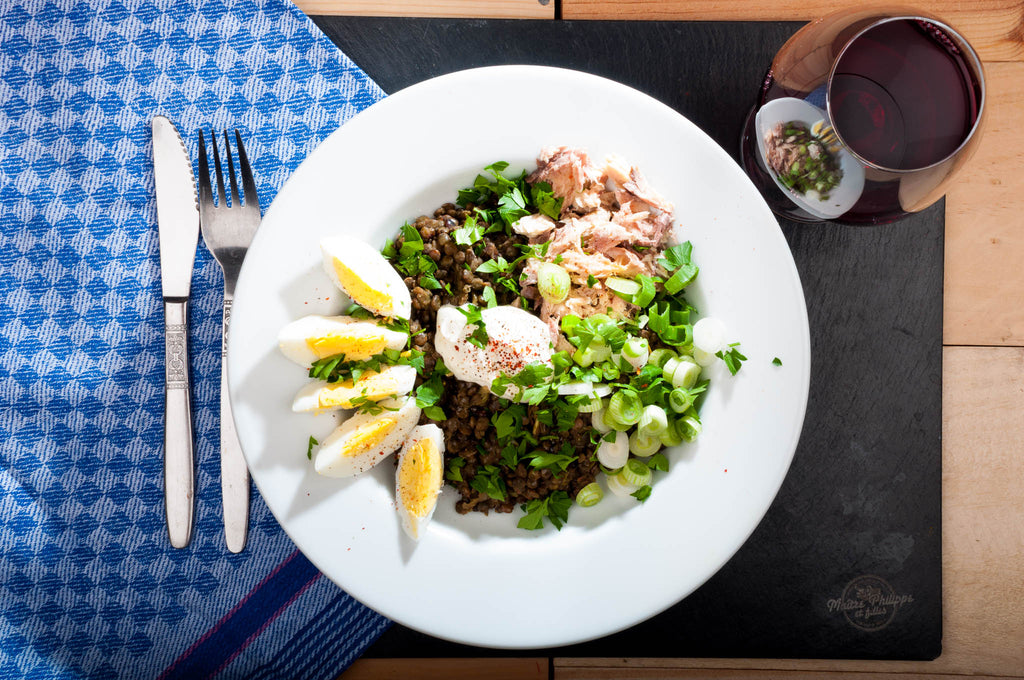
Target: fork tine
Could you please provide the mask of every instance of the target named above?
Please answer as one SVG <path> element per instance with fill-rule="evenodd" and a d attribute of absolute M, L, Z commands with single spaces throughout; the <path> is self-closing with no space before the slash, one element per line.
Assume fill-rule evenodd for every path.
<path fill-rule="evenodd" d="M 200 204 L 200 210 L 205 211 L 213 207 L 213 200 L 211 188 L 211 180 L 208 161 L 208 155 L 206 150 L 204 136 L 202 130 L 198 130 L 198 153 L 199 179 L 198 184 Z"/>
<path fill-rule="evenodd" d="M 230 183 L 231 203 L 231 207 L 241 207 L 231 150 L 230 143 L 227 130 L 224 130 L 223 134 L 228 173 Z"/>
<path fill-rule="evenodd" d="M 243 189 L 245 197 L 246 207 L 253 207 L 258 214 L 260 209 L 258 195 L 251 169 L 240 134 L 236 128 L 235 133 L 236 144 L 242 181 Z"/>
<path fill-rule="evenodd" d="M 223 208 L 227 207 L 225 192 L 225 185 L 223 177 L 221 164 L 216 137 L 216 135 L 211 129 L 211 143 L 213 150 L 216 176 L 217 192 L 219 200 L 219 206 Z"/>

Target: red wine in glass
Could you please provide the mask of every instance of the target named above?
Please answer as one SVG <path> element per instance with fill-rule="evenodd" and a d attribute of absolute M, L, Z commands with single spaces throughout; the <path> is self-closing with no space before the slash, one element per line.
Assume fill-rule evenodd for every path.
<path fill-rule="evenodd" d="M 768 72 L 755 108 L 744 129 L 742 151 L 744 167 L 776 213 L 802 222 L 829 219 L 852 224 L 882 224 L 919 210 L 938 199 L 951 176 L 972 154 L 983 110 L 984 88 L 980 62 L 970 46 L 953 30 L 937 21 L 914 17 L 866 17 L 854 15 L 846 27 L 835 18 L 816 33 L 812 23 L 786 43 Z M 833 205 L 824 207 L 778 182 L 779 173 L 766 166 L 764 151 L 758 148 L 758 136 L 773 124 L 791 122 L 774 120 L 772 116 L 801 116 L 808 127 L 816 114 L 822 117 L 823 137 L 846 168 L 838 190 L 832 190 Z M 784 99 L 787 106 L 766 105 Z"/>

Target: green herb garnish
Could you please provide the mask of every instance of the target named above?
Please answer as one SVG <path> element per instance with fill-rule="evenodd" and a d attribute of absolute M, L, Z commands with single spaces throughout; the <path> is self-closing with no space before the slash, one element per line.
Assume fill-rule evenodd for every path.
<path fill-rule="evenodd" d="M 526 514 L 519 520 L 517 527 L 528 530 L 537 530 L 542 528 L 546 517 L 559 531 L 568 520 L 568 512 L 572 502 L 566 491 L 555 491 L 545 498 L 532 500 L 521 507 Z"/>

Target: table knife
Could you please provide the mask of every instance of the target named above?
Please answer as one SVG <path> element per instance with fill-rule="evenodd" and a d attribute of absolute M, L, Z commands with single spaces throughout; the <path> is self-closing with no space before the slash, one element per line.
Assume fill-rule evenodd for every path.
<path fill-rule="evenodd" d="M 197 193 L 190 157 L 174 124 L 162 115 L 152 118 L 153 149 L 165 331 L 165 403 L 164 470 L 165 506 L 170 543 L 176 548 L 184 548 L 190 543 L 194 519 L 194 460 L 190 397 L 188 334 L 188 304 L 192 272 L 199 235 L 199 215 Z"/>

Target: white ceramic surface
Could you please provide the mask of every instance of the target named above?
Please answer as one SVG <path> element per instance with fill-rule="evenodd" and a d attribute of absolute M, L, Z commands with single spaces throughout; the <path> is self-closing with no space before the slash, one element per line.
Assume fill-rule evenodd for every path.
<path fill-rule="evenodd" d="M 322 143 L 290 178 L 267 213 L 245 261 L 236 296 L 229 348 L 230 389 L 240 438 L 256 484 L 282 526 L 315 565 L 358 600 L 405 625 L 450 640 L 491 647 L 524 648 L 566 644 L 598 637 L 630 626 L 669 607 L 701 585 L 739 549 L 769 507 L 787 471 L 801 430 L 809 386 L 810 346 L 805 302 L 791 254 L 772 214 L 735 162 L 698 128 L 664 104 L 618 83 L 574 71 L 530 66 L 504 66 L 463 71 L 421 83 L 392 95 L 351 120 Z M 310 313 L 338 313 L 345 302 L 322 271 L 318 243 L 323 236 L 343 231 L 357 234 L 379 247 L 406 222 L 450 200 L 488 163 L 506 159 L 514 170 L 532 166 L 540 147 L 555 144 L 583 146 L 598 158 L 614 151 L 642 169 L 653 186 L 676 204 L 678 237 L 692 241 L 701 276 L 689 295 L 702 314 L 720 317 L 749 359 L 735 378 L 718 362 L 703 411 L 704 431 L 697 443 L 670 450 L 671 471 L 657 474 L 652 495 L 645 504 L 608 495 L 594 508 L 572 508 L 567 527 L 530 532 L 514 528 L 521 514 L 461 516 L 454 511 L 454 491 L 446 488 L 427 534 L 415 545 L 402 534 L 394 504 L 393 465 L 388 461 L 362 477 L 345 480 L 317 477 L 305 454 L 308 435 L 322 439 L 334 427 L 335 417 L 292 413 L 288 405 L 307 377 L 276 350 L 276 334 L 287 322 Z"/>

